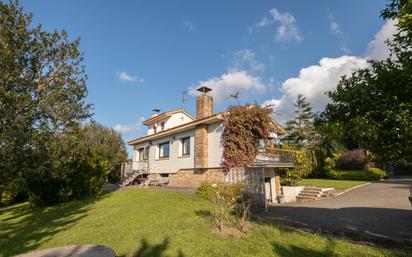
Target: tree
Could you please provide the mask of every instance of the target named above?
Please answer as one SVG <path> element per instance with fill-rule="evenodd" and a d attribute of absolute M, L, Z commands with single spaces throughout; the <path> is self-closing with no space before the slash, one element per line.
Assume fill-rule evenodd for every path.
<path fill-rule="evenodd" d="M 343 77 L 339 83 L 336 90 L 328 93 L 332 101 L 327 106 L 321 118 L 325 123 L 333 124 L 340 133 L 342 138 L 354 148 L 363 148 L 369 151 L 377 161 L 384 162 L 412 161 L 412 50 L 412 2 L 403 0 L 392 0 L 382 12 L 382 16 L 387 19 L 394 19 L 398 21 L 397 25 L 398 31 L 394 36 L 393 41 L 387 43 L 392 54 L 385 60 L 380 61 L 374 60 L 370 62 L 370 68 L 357 71 L 349 77 Z"/>
<path fill-rule="evenodd" d="M 93 150 L 108 161 L 108 177 L 109 181 L 114 182 L 118 182 L 120 179 L 120 164 L 127 160 L 127 154 L 125 144 L 120 134 L 111 128 L 104 127 L 100 124 L 93 122 L 94 123 L 87 124 L 82 127 L 82 132 L 84 135 L 84 143 L 95 149 Z"/>
<path fill-rule="evenodd" d="M 17 2 L 12 1 L 8 3 L 0 2 L 0 127 L 0 199 L 6 186 L 17 179 L 26 178 L 33 178 L 32 172 L 36 171 L 49 161 L 48 152 L 49 142 L 55 137 L 63 132 L 73 130 L 81 122 L 90 116 L 91 106 L 84 102 L 87 92 L 85 83 L 87 78 L 83 64 L 83 56 L 79 49 L 79 39 L 69 42 L 66 31 L 59 31 L 49 32 L 43 31 L 40 25 L 36 26 L 31 26 L 32 14 L 25 14 Z"/>
<path fill-rule="evenodd" d="M 313 126 L 314 119 L 314 115 L 311 107 L 304 96 L 299 95 L 295 104 L 294 103 L 295 109 L 295 119 L 291 120 L 286 123 L 286 134 L 282 140 L 286 142 L 290 145 L 295 146 L 300 149 L 301 148 L 309 145 L 314 135 L 314 124 Z"/>

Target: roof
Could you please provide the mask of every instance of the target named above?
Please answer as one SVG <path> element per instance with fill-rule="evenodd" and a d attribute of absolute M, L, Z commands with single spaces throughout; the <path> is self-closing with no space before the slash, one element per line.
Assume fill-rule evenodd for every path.
<path fill-rule="evenodd" d="M 173 114 L 178 113 L 183 113 L 189 117 L 193 120 L 195 120 L 193 116 L 187 112 L 182 108 L 178 108 L 180 109 L 177 109 L 161 113 L 161 114 L 154 116 L 142 122 L 145 125 L 151 125 L 159 121 L 163 120 L 172 116 Z"/>
<path fill-rule="evenodd" d="M 159 132 L 134 139 L 128 142 L 129 145 L 133 145 L 142 143 L 165 136 L 182 131 L 189 129 L 197 125 L 204 124 L 209 124 L 223 120 L 223 116 L 224 112 L 220 112 L 210 116 L 199 119 L 193 119 L 193 121 L 176 126 Z M 281 125 L 277 121 L 273 119 L 272 123 L 277 133 L 281 134 L 285 134 L 285 131 Z M 181 109 L 179 109 L 172 111 L 166 113 L 177 113 L 185 110 Z M 163 113 L 159 115 L 152 118 L 155 118 L 161 115 L 166 114 Z M 146 124 L 147 119 L 143 124 Z M 191 117 L 193 116 L 188 116 Z"/>
<path fill-rule="evenodd" d="M 129 145 L 133 145 L 146 142 L 147 141 L 155 139 L 175 133 L 189 129 L 197 125 L 204 124 L 209 124 L 217 122 L 223 120 L 222 113 L 223 112 L 220 112 L 207 117 L 205 117 L 201 119 L 197 119 L 190 122 L 179 125 L 156 133 L 141 137 L 135 139 L 128 142 Z"/>

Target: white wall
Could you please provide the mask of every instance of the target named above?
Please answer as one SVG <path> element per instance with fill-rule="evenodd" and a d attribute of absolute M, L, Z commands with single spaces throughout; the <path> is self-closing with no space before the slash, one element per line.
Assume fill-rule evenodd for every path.
<path fill-rule="evenodd" d="M 174 134 L 173 136 L 168 136 L 153 140 L 149 150 L 149 168 L 151 173 L 176 173 L 180 169 L 192 169 L 194 166 L 194 129 Z M 169 158 L 165 159 L 159 160 L 159 153 L 158 144 L 165 142 L 170 142 L 170 147 Z M 180 139 L 190 137 L 190 155 L 184 157 L 180 156 L 182 152 L 181 147 L 182 147 Z M 135 151 L 134 149 L 134 161 L 138 160 L 138 148 L 137 146 Z"/>
<path fill-rule="evenodd" d="M 174 127 L 193 121 L 189 116 L 184 113 L 174 113 L 176 114 L 171 114 L 173 115 L 169 117 L 159 121 L 152 125 L 148 126 L 148 130 L 147 135 L 150 135 L 154 133 L 153 125 L 155 125 L 157 128 L 157 132 L 161 131 L 161 123 L 163 122 L 165 123 L 164 128 L 164 129 L 168 129 Z"/>
<path fill-rule="evenodd" d="M 210 124 L 208 128 L 208 167 L 211 168 L 221 167 L 221 163 L 223 155 L 223 148 L 221 144 L 221 136 L 223 132 L 224 127 L 223 126 L 223 122 L 215 122 L 217 123 Z"/>

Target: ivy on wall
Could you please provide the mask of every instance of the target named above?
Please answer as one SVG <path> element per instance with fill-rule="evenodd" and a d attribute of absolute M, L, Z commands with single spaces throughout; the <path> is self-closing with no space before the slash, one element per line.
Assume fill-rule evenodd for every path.
<path fill-rule="evenodd" d="M 245 105 L 243 106 L 235 106 L 230 108 L 223 114 L 224 122 L 224 130 L 222 134 L 223 156 L 222 164 L 226 172 L 234 168 L 239 168 L 246 167 L 254 163 L 258 151 L 259 139 L 266 139 L 269 135 L 272 121 L 270 108 L 263 108 L 258 105 Z"/>

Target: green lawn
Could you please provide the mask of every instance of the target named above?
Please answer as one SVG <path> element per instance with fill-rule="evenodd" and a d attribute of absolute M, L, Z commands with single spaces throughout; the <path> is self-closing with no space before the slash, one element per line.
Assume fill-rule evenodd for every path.
<path fill-rule="evenodd" d="M 367 181 L 357 181 L 343 180 L 323 179 L 303 179 L 300 183 L 301 185 L 314 186 L 325 188 L 330 188 L 332 187 L 338 190 L 346 190 L 356 186 L 368 183 Z"/>
<path fill-rule="evenodd" d="M 32 212 L 25 203 L 0 209 L 0 256 L 9 256 L 37 249 L 47 248 L 65 245 L 97 243 L 112 247 L 119 256 L 235 256 L 279 256 L 283 257 L 292 256 L 296 257 L 321 256 L 407 256 L 407 253 L 399 250 L 386 250 L 364 245 L 355 244 L 342 240 L 331 239 L 323 236 L 277 226 L 254 223 L 254 229 L 247 236 L 240 238 L 218 235 L 212 231 L 210 223 L 203 215 L 209 208 L 208 203 L 189 194 L 155 190 L 131 189 L 104 195 L 96 200 L 88 200 L 69 203 L 55 207 L 36 209 Z"/>

